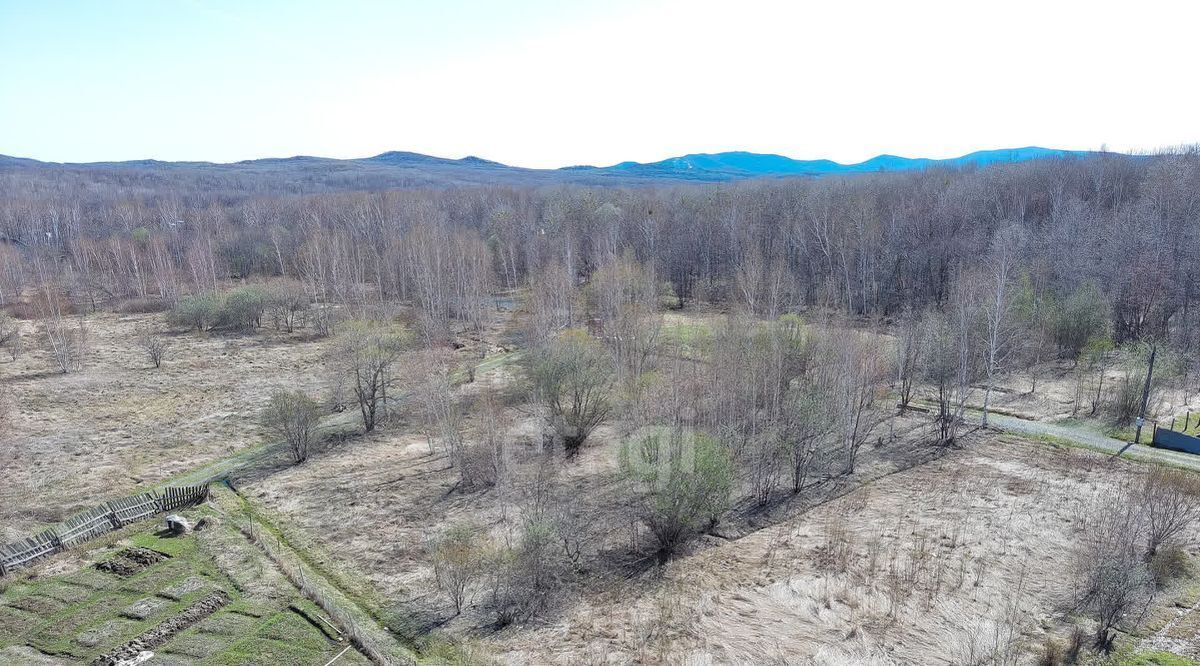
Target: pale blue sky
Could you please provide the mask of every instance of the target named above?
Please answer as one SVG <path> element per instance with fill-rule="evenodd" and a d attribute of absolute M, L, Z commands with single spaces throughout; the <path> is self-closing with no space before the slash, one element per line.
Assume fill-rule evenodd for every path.
<path fill-rule="evenodd" d="M 449 157 L 472 154 L 513 164 L 540 167 L 653 160 L 682 153 L 740 149 L 852 162 L 880 153 L 943 157 L 980 149 L 1034 144 L 1075 149 L 1144 149 L 1200 141 L 1191 32 L 1200 16 L 1192 2 L 945 2 L 710 0 L 557 0 L 405 2 L 341 1 L 110 1 L 0 0 L 0 153 L 56 161 L 89 161 L 150 158 L 224 161 L 301 154 L 356 158 L 390 150 L 411 150 Z"/>

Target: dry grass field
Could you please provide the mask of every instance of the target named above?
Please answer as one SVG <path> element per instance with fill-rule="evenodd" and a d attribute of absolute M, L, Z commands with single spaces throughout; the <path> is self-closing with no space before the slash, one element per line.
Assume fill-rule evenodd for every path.
<path fill-rule="evenodd" d="M 1020 636 L 1029 648 L 1037 647 L 1046 634 L 1064 634 L 1061 611 L 1069 596 L 1070 559 L 1082 506 L 1139 476 L 1137 467 L 1087 452 L 1049 449 L 1003 437 L 987 436 L 934 462 L 893 474 L 805 513 L 732 542 L 710 540 L 709 547 L 665 567 L 660 578 L 634 581 L 577 605 L 560 618 L 530 632 L 502 634 L 490 640 L 507 663 L 680 663 L 963 664 L 1010 636 Z"/>
<path fill-rule="evenodd" d="M 14 404 L 14 430 L 0 462 L 5 482 L 0 485 L 0 538 L 8 539 L 69 515 L 74 510 L 104 498 L 117 497 L 262 443 L 257 411 L 274 389 L 301 388 L 318 393 L 327 380 L 322 353 L 328 341 L 306 341 L 303 337 L 269 333 L 241 336 L 172 334 L 163 367 L 155 370 L 136 342 L 142 328 L 164 329 L 162 314 L 126 315 L 99 313 L 86 317 L 89 345 L 82 371 L 65 374 L 55 373 L 46 353 L 36 348 L 33 322 L 23 322 L 31 348 L 15 360 L 0 362 L 0 380 Z"/>
<path fill-rule="evenodd" d="M 1031 662 L 1047 637 L 1064 640 L 1075 622 L 1067 613 L 1075 541 L 1090 503 L 1137 484 L 1147 467 L 1093 452 L 1035 443 L 990 431 L 973 431 L 960 449 L 935 449 L 924 444 L 927 424 L 919 414 L 882 425 L 855 474 L 816 484 L 797 499 L 783 498 L 764 511 L 738 503 L 723 523 L 664 566 L 656 566 L 648 533 L 628 520 L 629 491 L 619 473 L 620 428 L 602 426 L 574 460 L 554 460 L 555 473 L 542 487 L 533 482 L 543 459 L 540 414 L 522 393 L 511 343 L 513 322 L 498 312 L 484 337 L 455 352 L 464 363 L 488 350 L 475 381 L 459 389 L 464 395 L 499 395 L 504 403 L 512 482 L 481 490 L 463 490 L 444 450 L 428 437 L 411 407 L 404 406 L 378 431 L 325 444 L 302 466 L 281 459 L 234 472 L 240 493 L 321 571 L 406 640 L 433 633 L 467 645 L 501 663 L 666 663 L 964 664 L 1009 642 L 1019 647 L 1016 663 Z M 138 329 L 163 326 L 161 315 L 89 315 L 90 349 L 82 372 L 54 374 L 40 351 L 0 365 L 0 380 L 17 402 L 14 438 L 5 453 L 0 499 L 0 535 L 8 540 L 60 519 L 74 510 L 212 464 L 263 444 L 258 405 L 276 388 L 302 388 L 319 397 L 328 390 L 325 354 L 331 342 L 264 331 L 248 335 L 172 334 L 165 365 L 153 370 L 135 342 Z M 576 517 L 582 556 L 547 613 L 499 629 L 493 624 L 483 583 L 473 585 L 460 615 L 438 590 L 426 543 L 453 525 L 470 524 L 500 543 L 510 540 L 539 491 L 562 496 Z M 1200 620 L 1191 618 L 1196 593 L 1185 580 L 1157 598 L 1151 620 L 1126 643 L 1193 656 L 1200 650 Z M 716 316 L 671 313 L 669 327 L 710 326 Z M 70 576 L 74 556 L 42 566 L 46 576 Z M 22 659 L 32 638 L 7 636 L 8 657 Z M 1016 410 L 1019 398 L 1000 397 L 997 404 Z M 349 424 L 354 413 L 326 417 Z M 72 656 L 94 653 L 76 644 Z M 480 436 L 472 422 L 467 438 Z"/>

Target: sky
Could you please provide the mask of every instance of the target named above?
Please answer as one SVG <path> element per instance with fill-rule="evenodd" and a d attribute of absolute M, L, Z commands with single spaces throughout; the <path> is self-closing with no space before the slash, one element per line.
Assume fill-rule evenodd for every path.
<path fill-rule="evenodd" d="M 880 154 L 948 158 L 981 149 L 1037 145 L 1056 148 L 1143 151 L 1200 142 L 1200 86 L 1196 85 L 1195 25 L 1200 25 L 1200 2 L 965 1 L 768 0 L 430 0 L 253 0 L 0 0 L 0 154 L 70 162 L 140 159 L 228 161 L 302 154 L 352 159 L 400 149 L 453 158 L 473 155 L 529 168 L 655 160 L 686 153 L 743 150 L 852 163 Z"/>

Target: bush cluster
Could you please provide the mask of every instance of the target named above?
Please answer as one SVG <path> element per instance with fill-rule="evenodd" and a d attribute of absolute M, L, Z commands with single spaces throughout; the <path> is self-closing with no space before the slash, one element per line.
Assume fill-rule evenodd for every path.
<path fill-rule="evenodd" d="M 267 287 L 247 286 L 221 294 L 210 293 L 186 297 L 180 300 L 167 314 L 168 324 L 174 327 L 206 331 L 215 330 L 246 331 L 259 328 L 267 321 L 277 330 L 291 331 L 303 324 L 310 302 L 304 292 L 291 285 L 275 285 Z"/>

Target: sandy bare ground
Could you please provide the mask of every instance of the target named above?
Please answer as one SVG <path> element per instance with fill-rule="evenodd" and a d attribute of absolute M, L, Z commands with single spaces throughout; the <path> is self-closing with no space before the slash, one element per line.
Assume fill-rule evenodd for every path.
<path fill-rule="evenodd" d="M 1097 371 L 1089 371 L 1080 390 L 1076 364 L 1068 360 L 1043 362 L 1031 369 L 1016 373 L 1011 373 L 999 378 L 991 399 L 992 408 L 1026 419 L 1044 421 L 1075 419 L 1090 421 L 1098 429 L 1111 425 L 1111 419 L 1102 404 L 1095 414 L 1091 414 Z M 1180 376 L 1167 381 L 1157 381 L 1154 395 L 1155 399 L 1149 407 L 1149 417 L 1161 419 L 1164 428 L 1174 415 L 1181 419 L 1187 411 L 1200 412 L 1200 394 L 1195 389 L 1195 378 L 1185 382 Z M 1125 376 L 1125 370 L 1119 367 L 1105 367 L 1102 394 L 1108 396 L 1115 392 Z M 970 402 L 974 405 L 980 405 L 984 397 L 984 390 L 981 384 L 973 392 Z"/>
<path fill-rule="evenodd" d="M 154 370 L 136 342 L 139 326 L 163 327 L 162 314 L 132 315 L 101 313 L 86 317 L 90 347 L 83 370 L 64 375 L 53 371 L 51 360 L 41 351 L 33 347 L 14 362 L 0 362 L 0 385 L 7 389 L 14 404 L 15 430 L 0 455 L 0 540 L 7 540 L 69 515 L 73 510 L 121 495 L 261 442 L 258 413 L 264 398 L 277 389 L 305 389 L 317 396 L 326 384 L 323 355 L 327 341 L 310 342 L 266 331 L 242 336 L 202 335 L 190 332 L 169 336 L 170 347 L 162 368 Z M 34 325 L 25 321 L 28 346 L 35 347 Z"/>
<path fill-rule="evenodd" d="M 1079 527 L 1080 509 L 1098 495 L 1134 480 L 1143 471 L 1136 465 L 1086 452 L 1050 449 L 1006 437 L 995 437 L 923 466 L 894 474 L 801 516 L 671 563 L 657 581 L 638 580 L 578 606 L 548 626 L 492 636 L 487 644 L 508 663 L 816 663 L 821 664 L 962 663 L 975 637 L 977 650 L 1011 630 L 1030 649 L 1049 631 L 1063 631 L 1056 620 L 1067 596 L 1072 541 Z"/>

